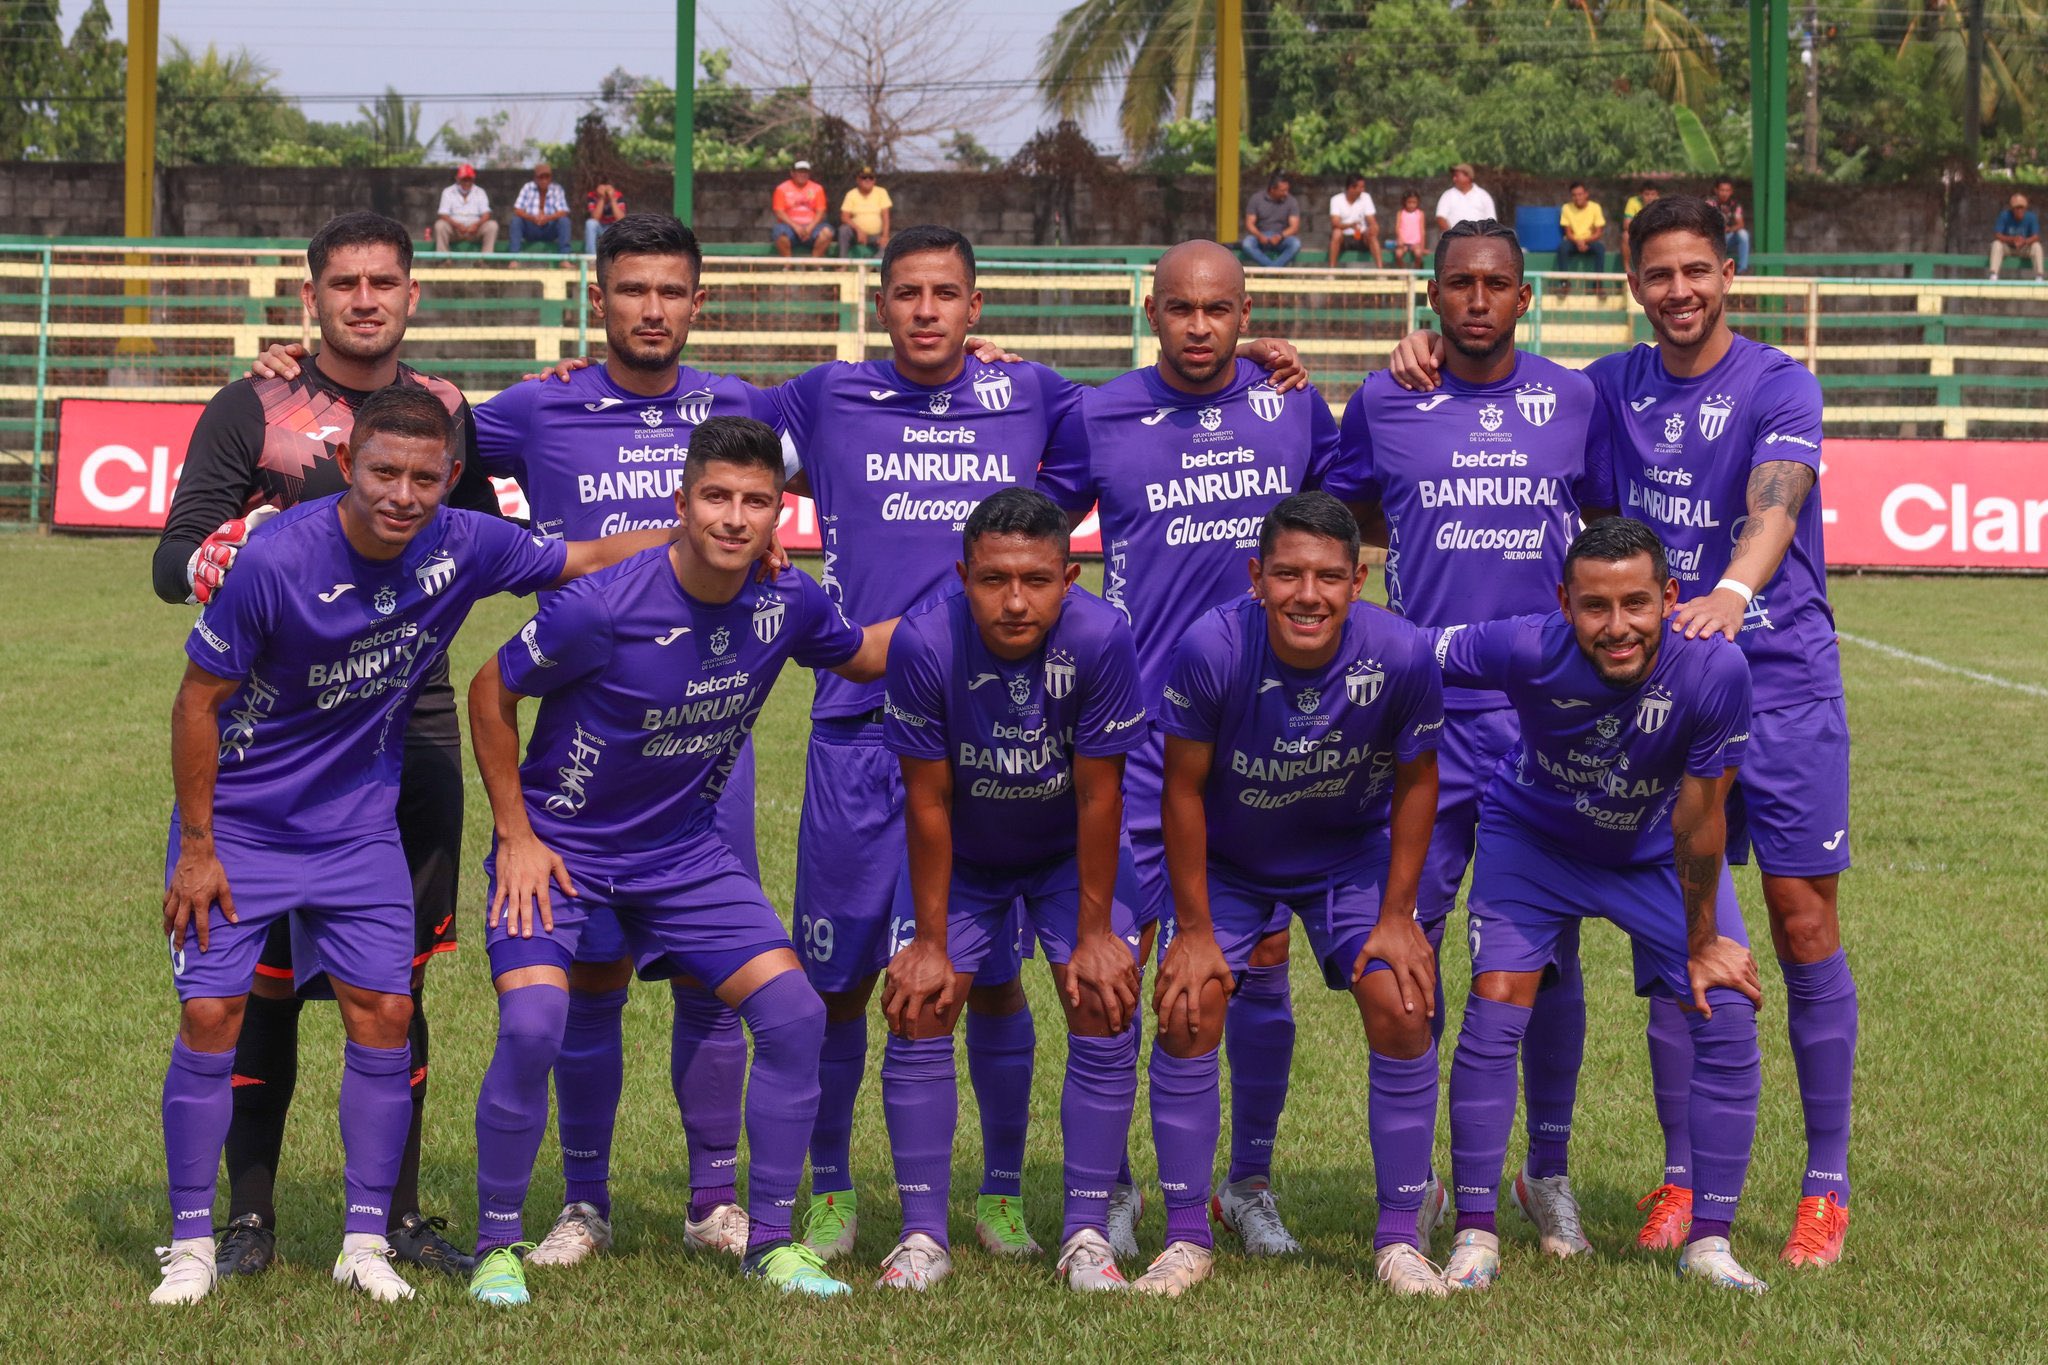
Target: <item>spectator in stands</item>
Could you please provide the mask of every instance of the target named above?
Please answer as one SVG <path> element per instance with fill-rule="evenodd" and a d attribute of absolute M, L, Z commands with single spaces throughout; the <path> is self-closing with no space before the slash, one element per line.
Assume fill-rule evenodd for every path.
<path fill-rule="evenodd" d="M 585 246 L 588 254 L 595 255 L 599 238 L 604 230 L 624 217 L 627 212 L 626 198 L 623 192 L 608 182 L 599 182 L 586 196 Z"/>
<path fill-rule="evenodd" d="M 1246 234 L 1240 243 L 1245 255 L 1256 264 L 1277 267 L 1287 266 L 1300 251 L 1300 205 L 1291 192 L 1289 178 L 1283 171 L 1271 175 L 1266 189 L 1252 195 L 1246 205 L 1244 220 Z"/>
<path fill-rule="evenodd" d="M 789 177 L 774 190 L 770 206 L 776 221 L 772 231 L 772 240 L 777 254 L 791 257 L 795 245 L 806 245 L 813 257 L 823 257 L 832 246 L 832 235 L 826 219 L 827 203 L 823 187 L 811 180 L 811 166 L 807 159 L 794 161 Z"/>
<path fill-rule="evenodd" d="M 856 186 L 848 190 L 842 200 L 838 233 L 839 253 L 842 258 L 851 256 L 854 245 L 873 248 L 878 254 L 885 249 L 890 234 L 893 202 L 889 192 L 877 184 L 876 174 L 872 166 L 862 166 L 856 173 Z"/>
<path fill-rule="evenodd" d="M 554 180 L 551 166 L 543 161 L 534 166 L 531 179 L 522 186 L 515 201 L 510 234 L 511 252 L 520 254 L 528 243 L 552 243 L 559 254 L 569 253 L 571 238 L 570 213 L 564 190 Z"/>
<path fill-rule="evenodd" d="M 1569 187 L 1569 201 L 1560 208 L 1559 220 L 1562 236 L 1557 253 L 1557 269 L 1561 272 L 1603 272 L 1605 264 L 1604 230 L 1606 223 L 1602 207 L 1591 199 L 1589 189 L 1583 181 L 1572 181 Z M 1567 290 L 1561 280 L 1558 291 L 1561 297 Z"/>
<path fill-rule="evenodd" d="M 1989 278 L 1997 281 L 2006 252 L 2010 251 L 2029 254 L 2034 267 L 2036 281 L 2044 280 L 2044 254 L 2038 214 L 2030 209 L 2026 197 L 2019 193 L 2014 193 L 1996 221 L 1994 240 L 1990 248 Z"/>
<path fill-rule="evenodd" d="M 1375 268 L 1385 266 L 1374 202 L 1365 187 L 1367 179 L 1361 174 L 1353 174 L 1347 180 L 1344 190 L 1332 197 L 1329 207 L 1331 227 L 1329 247 L 1329 263 L 1332 268 L 1338 267 L 1344 250 L 1369 251 Z"/>
<path fill-rule="evenodd" d="M 1722 212 L 1727 231 L 1725 240 L 1728 253 L 1735 262 L 1738 273 L 1747 273 L 1751 250 L 1751 237 L 1744 210 L 1736 200 L 1734 181 L 1725 177 L 1717 181 L 1713 203 Z"/>
<path fill-rule="evenodd" d="M 1624 273 L 1632 269 L 1630 247 L 1628 238 L 1629 224 L 1646 206 L 1661 197 L 1661 188 L 1653 183 L 1643 183 L 1637 194 L 1630 197 L 1625 204 L 1620 231 L 1620 236 Z"/>
<path fill-rule="evenodd" d="M 1490 192 L 1476 185 L 1473 166 L 1461 162 L 1451 169 L 1452 186 L 1441 193 L 1436 208 L 1436 224 L 1440 232 L 1464 221 L 1499 218 Z"/>
<path fill-rule="evenodd" d="M 493 252 L 498 236 L 498 226 L 493 218 L 487 193 L 475 184 L 476 174 L 473 164 L 463 163 L 457 168 L 455 184 L 444 188 L 431 234 L 436 252 L 449 252 L 455 242 L 476 242 L 483 253 Z"/>
<path fill-rule="evenodd" d="M 1428 230 L 1419 193 L 1410 190 L 1403 197 L 1396 221 L 1396 249 L 1394 263 L 1396 268 L 1422 269 Z"/>

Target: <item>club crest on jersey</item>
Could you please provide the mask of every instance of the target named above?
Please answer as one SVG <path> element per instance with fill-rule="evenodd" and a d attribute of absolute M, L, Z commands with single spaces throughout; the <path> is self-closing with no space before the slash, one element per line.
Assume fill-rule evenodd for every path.
<path fill-rule="evenodd" d="M 372 600 L 373 607 L 382 615 L 388 616 L 395 610 L 397 603 L 395 591 L 388 585 L 378 589 Z"/>
<path fill-rule="evenodd" d="M 1214 432 L 1220 428 L 1223 415 L 1221 407 L 1212 405 L 1201 409 L 1199 413 L 1199 421 L 1204 430 Z"/>
<path fill-rule="evenodd" d="M 1055 699 L 1066 697 L 1072 690 L 1076 675 L 1076 669 L 1072 656 L 1065 651 L 1055 650 L 1049 652 L 1044 667 L 1045 688 L 1048 694 Z"/>
<path fill-rule="evenodd" d="M 1315 713 L 1321 704 L 1321 697 L 1318 690 L 1304 687 L 1295 697 L 1295 703 L 1299 711 L 1305 715 L 1311 715 Z"/>
<path fill-rule="evenodd" d="M 1377 660 L 1367 659 L 1355 664 L 1345 679 L 1346 695 L 1354 705 L 1362 707 L 1371 705 L 1378 697 L 1383 689 L 1385 678 L 1384 670 Z"/>
<path fill-rule="evenodd" d="M 1488 403 L 1479 411 L 1479 418 L 1482 428 L 1489 433 L 1498 431 L 1504 420 L 1504 410 L 1496 404 Z"/>
<path fill-rule="evenodd" d="M 1681 440 L 1684 434 L 1685 426 L 1682 414 L 1673 413 L 1667 416 L 1664 426 L 1664 434 L 1667 442 L 1675 443 Z"/>
<path fill-rule="evenodd" d="M 710 417 L 713 400 L 713 393 L 708 388 L 700 388 L 679 397 L 677 404 L 677 417 L 683 422 L 693 426 L 701 424 Z"/>
<path fill-rule="evenodd" d="M 1278 419 L 1284 411 L 1285 397 L 1268 383 L 1262 383 L 1251 388 L 1247 393 L 1247 400 L 1254 414 L 1264 421 L 1272 422 Z"/>
<path fill-rule="evenodd" d="M 640 410 L 639 416 L 646 427 L 652 429 L 657 428 L 661 425 L 663 413 L 659 407 L 648 407 Z"/>
<path fill-rule="evenodd" d="M 762 643 L 771 643 L 778 635 L 785 617 L 785 605 L 781 599 L 770 597 L 761 599 L 754 610 L 752 618 L 753 632 Z"/>
<path fill-rule="evenodd" d="M 1619 717 L 1611 714 L 1601 717 L 1596 724 L 1596 730 L 1602 739 L 1612 740 L 1619 731 L 1621 724 Z"/>
<path fill-rule="evenodd" d="M 456 561 L 445 551 L 436 551 L 415 570 L 415 576 L 423 591 L 430 596 L 436 595 L 453 581 L 456 573 Z"/>
<path fill-rule="evenodd" d="M 1734 403 L 1733 396 L 1718 394 L 1703 400 L 1697 411 L 1697 424 L 1702 436 L 1709 442 L 1716 440 L 1726 428 Z"/>
<path fill-rule="evenodd" d="M 1021 674 L 1009 679 L 1007 685 L 1010 698 L 1013 704 L 1020 707 L 1027 705 L 1031 696 L 1031 691 L 1028 677 Z"/>
<path fill-rule="evenodd" d="M 1522 417 L 1534 426 L 1543 427 L 1556 412 L 1556 397 L 1554 391 L 1544 385 L 1531 383 L 1517 390 L 1515 397 L 1518 409 Z"/>
<path fill-rule="evenodd" d="M 976 377 L 972 386 L 974 396 L 983 408 L 992 411 L 1002 411 L 1010 405 L 1013 395 L 1012 381 L 1007 374 L 999 370 L 984 371 Z"/>
<path fill-rule="evenodd" d="M 1639 700 L 1635 720 L 1637 728 L 1646 734 L 1653 733 L 1660 729 L 1669 717 L 1672 706 L 1672 695 L 1662 686 L 1653 689 Z"/>
<path fill-rule="evenodd" d="M 950 406 L 951 396 L 949 392 L 943 390 L 930 394 L 927 410 L 929 415 L 936 416 L 942 416 L 946 414 Z"/>
<path fill-rule="evenodd" d="M 729 630 L 721 626 L 712 632 L 708 638 L 711 649 L 715 655 L 724 655 L 730 648 L 731 639 Z"/>

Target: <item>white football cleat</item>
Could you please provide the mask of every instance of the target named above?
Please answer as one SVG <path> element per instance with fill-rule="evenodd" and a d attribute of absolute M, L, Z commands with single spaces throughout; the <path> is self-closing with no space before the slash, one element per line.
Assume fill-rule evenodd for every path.
<path fill-rule="evenodd" d="M 1417 1239 L 1419 1248 L 1426 1254 L 1436 1229 L 1452 1211 L 1447 1190 L 1432 1170 L 1426 1183 L 1417 1222 Z"/>
<path fill-rule="evenodd" d="M 349 1234 L 344 1237 L 342 1249 L 336 1260 L 332 1274 L 337 1283 L 364 1293 L 378 1302 L 390 1303 L 414 1298 L 415 1290 L 392 1268 L 394 1253 L 385 1237 L 367 1234 Z"/>
<path fill-rule="evenodd" d="M 1254 1176 L 1222 1187 L 1212 1199 L 1212 1211 L 1217 1220 L 1240 1237 L 1246 1255 L 1255 1257 L 1299 1254 L 1303 1249 L 1281 1221 L 1267 1177 Z"/>
<path fill-rule="evenodd" d="M 1589 1253 L 1593 1250 L 1583 1233 L 1579 1209 L 1567 1175 L 1543 1178 L 1530 1177 L 1525 1166 L 1517 1175 L 1512 1187 L 1514 1204 L 1538 1230 L 1540 1247 L 1544 1253 L 1561 1258 Z"/>
<path fill-rule="evenodd" d="M 169 1246 L 156 1248 L 162 1271 L 162 1281 L 150 1294 L 150 1303 L 161 1305 L 197 1303 L 214 1289 L 218 1280 L 214 1242 L 210 1235 L 196 1238 L 174 1239 Z"/>
<path fill-rule="evenodd" d="M 1490 1288 L 1498 1277 L 1500 1268 L 1499 1247 L 1497 1234 L 1477 1229 L 1468 1229 L 1456 1235 L 1452 1254 L 1444 1269 L 1442 1279 L 1448 1289 L 1466 1291 L 1484 1290 Z"/>
<path fill-rule="evenodd" d="M 1062 1244 L 1056 1268 L 1067 1280 L 1069 1288 L 1079 1292 L 1124 1291 L 1130 1286 L 1117 1266 L 1110 1245 L 1103 1235 L 1091 1228 L 1083 1228 Z"/>
<path fill-rule="evenodd" d="M 1121 1257 L 1136 1258 L 1141 1254 L 1136 1237 L 1136 1227 L 1142 1215 L 1144 1203 L 1142 1191 L 1131 1185 L 1118 1184 L 1113 1187 L 1107 1207 L 1106 1218 L 1107 1239 L 1115 1255 Z"/>
<path fill-rule="evenodd" d="M 1439 1269 L 1425 1257 L 1417 1247 L 1403 1243 L 1392 1243 L 1375 1253 L 1376 1278 L 1397 1296 L 1448 1296 L 1449 1290 Z"/>
<path fill-rule="evenodd" d="M 878 1286 L 894 1290 L 921 1291 L 930 1289 L 950 1273 L 952 1265 L 949 1251 L 926 1233 L 912 1233 L 905 1237 L 884 1260 Z"/>
<path fill-rule="evenodd" d="M 593 1255 L 608 1251 L 612 1245 L 612 1231 L 609 1222 L 599 1214 L 595 1206 L 586 1202 L 576 1202 L 566 1205 L 548 1233 L 523 1260 L 527 1266 L 554 1267 L 573 1266 Z"/>
<path fill-rule="evenodd" d="M 1213 1250 L 1188 1241 L 1175 1241 L 1170 1243 L 1148 1268 L 1131 1286 L 1134 1291 L 1171 1298 L 1178 1297 L 1210 1276 L 1214 1260 Z"/>
<path fill-rule="evenodd" d="M 702 1221 L 686 1219 L 684 1241 L 686 1250 L 720 1252 L 739 1257 L 745 1254 L 750 1230 L 750 1222 L 744 1209 L 733 1203 L 722 1203 L 713 1208 Z"/>
<path fill-rule="evenodd" d="M 1677 1272 L 1681 1278 L 1702 1280 L 1718 1287 L 1762 1294 L 1768 1290 L 1766 1282 L 1747 1271 L 1734 1259 L 1728 1238 L 1706 1237 L 1686 1244 L 1678 1261 Z"/>

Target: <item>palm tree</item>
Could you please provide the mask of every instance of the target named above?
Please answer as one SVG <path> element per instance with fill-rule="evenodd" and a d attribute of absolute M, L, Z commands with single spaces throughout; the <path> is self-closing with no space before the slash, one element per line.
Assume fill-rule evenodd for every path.
<path fill-rule="evenodd" d="M 1655 87 L 1668 102 L 1698 111 L 1706 107 L 1708 97 L 1719 80 L 1713 51 L 1705 31 L 1673 0 L 1553 0 L 1553 8 L 1575 11 L 1585 26 L 1588 48 L 1597 48 L 1604 38 L 1634 42 L 1637 38 L 1656 59 Z"/>
<path fill-rule="evenodd" d="M 387 156 L 419 149 L 419 131 L 421 108 L 418 102 L 408 103 L 394 87 L 388 85 L 382 95 L 372 104 L 358 104 L 358 111 L 367 127 L 370 139 Z"/>
<path fill-rule="evenodd" d="M 2021 126 L 2032 116 L 2036 93 L 2048 71 L 2041 54 L 2048 43 L 2048 4 L 2041 0 L 1984 0 L 1985 47 L 1980 111 L 1984 128 Z M 1938 80 L 1960 105 L 1966 98 L 1970 50 L 1964 0 L 1928 0 L 1925 7 L 1911 16 L 1898 50 L 1901 55 L 1914 44 L 1931 44 L 1936 52 L 1935 71 Z"/>
<path fill-rule="evenodd" d="M 1064 12 L 1040 48 L 1037 75 L 1043 97 L 1062 119 L 1075 119 L 1101 101 L 1120 80 L 1119 126 L 1127 147 L 1135 152 L 1153 145 L 1166 121 L 1193 117 L 1199 81 L 1212 63 L 1214 35 L 1215 0 L 1086 0 Z"/>

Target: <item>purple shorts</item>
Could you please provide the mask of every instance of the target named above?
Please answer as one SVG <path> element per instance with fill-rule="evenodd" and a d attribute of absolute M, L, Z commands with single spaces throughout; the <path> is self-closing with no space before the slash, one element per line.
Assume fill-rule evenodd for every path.
<path fill-rule="evenodd" d="M 401 995 L 410 993 L 415 929 L 410 873 L 396 832 L 334 845 L 283 848 L 242 842 L 219 830 L 214 841 L 234 900 L 238 922 L 227 922 L 217 904 L 209 910 L 209 949 L 202 954 L 191 931 L 183 944 L 167 945 L 179 1000 L 241 997 L 251 989 L 259 956 L 272 926 L 283 919 L 290 924 L 295 985 L 301 989 L 323 973 L 356 988 Z M 178 859 L 182 842 L 175 823 L 169 833 L 165 870 L 166 887 Z"/>
<path fill-rule="evenodd" d="M 1357 954 L 1378 922 L 1390 850 L 1383 831 L 1364 864 L 1320 883 L 1283 887 L 1253 885 L 1211 866 L 1208 878 L 1211 923 L 1220 949 L 1233 974 L 1245 972 L 1258 942 L 1275 933 L 1288 932 L 1292 918 L 1300 917 L 1328 988 L 1349 991 Z M 1170 919 L 1162 922 L 1158 955 L 1162 962 L 1177 928 Z M 1386 970 L 1385 964 L 1374 960 L 1367 971 Z"/>
<path fill-rule="evenodd" d="M 1728 859 L 1736 864 L 1749 861 L 1752 848 L 1760 871 L 1774 876 L 1817 877 L 1839 873 L 1850 867 L 1849 763 L 1850 743 L 1844 699 L 1837 697 L 1752 713 L 1749 744 L 1729 797 Z"/>
<path fill-rule="evenodd" d="M 792 947 L 786 929 L 756 882 L 722 840 L 710 833 L 655 858 L 600 859 L 563 855 L 577 897 L 552 894 L 553 932 L 535 926 L 531 937 L 512 937 L 504 920 L 487 930 L 486 944 L 494 976 L 525 966 L 556 966 L 566 971 L 574 960 L 592 908 L 610 912 L 622 932 L 626 951 L 642 979 L 664 979 L 686 974 L 712 989 L 764 951 Z M 485 863 L 495 897 L 495 856 Z"/>
<path fill-rule="evenodd" d="M 750 739 L 742 746 L 725 788 L 714 808 L 715 830 L 722 841 L 731 849 L 745 871 L 758 883 L 759 869 L 755 830 L 755 768 L 754 753 Z M 583 907 L 585 920 L 574 956 L 576 963 L 599 964 L 616 962 L 632 956 L 619 918 L 610 908 L 587 904 Z"/>
<path fill-rule="evenodd" d="M 1451 913 L 1474 850 L 1480 799 L 1503 755 L 1513 748 L 1520 734 L 1514 709 L 1505 707 L 1478 711 L 1447 711 L 1438 750 L 1439 806 L 1418 890 L 1418 919 L 1425 924 L 1440 923 Z"/>
<path fill-rule="evenodd" d="M 1125 756 L 1125 827 L 1131 873 L 1135 888 L 1132 901 L 1141 930 L 1171 915 L 1171 891 L 1165 860 L 1161 818 L 1165 732 L 1163 725 L 1152 722 L 1145 743 Z"/>
<path fill-rule="evenodd" d="M 1078 911 L 1078 864 L 1070 857 L 1026 868 L 988 868 L 955 858 L 948 896 L 947 954 L 957 973 L 974 973 L 977 985 L 1000 984 L 1016 977 L 1033 936 L 1049 964 L 1062 965 L 1070 959 L 1076 935 Z M 892 921 L 891 956 L 915 937 L 915 919 L 907 880 Z M 1139 937 L 1132 907 L 1118 894 L 1111 904 L 1111 929 L 1136 952 Z"/>
<path fill-rule="evenodd" d="M 851 990 L 886 968 L 895 936 L 891 923 L 906 865 L 900 761 L 882 745 L 882 726 L 857 719 L 815 719 L 806 758 L 805 791 L 798 832 L 793 914 L 798 951 L 813 987 L 822 992 Z"/>
<path fill-rule="evenodd" d="M 1605 918 L 1622 929 L 1633 942 L 1637 994 L 1660 992 L 1685 1002 L 1691 1000 L 1682 890 L 1670 862 L 1607 867 L 1586 862 L 1516 826 L 1489 822 L 1480 829 L 1468 909 L 1468 937 L 1474 977 L 1487 972 L 1537 972 L 1552 966 L 1567 928 L 1583 918 Z M 1724 864 L 1716 906 L 1718 932 L 1745 945 L 1749 943 L 1730 874 Z"/>

